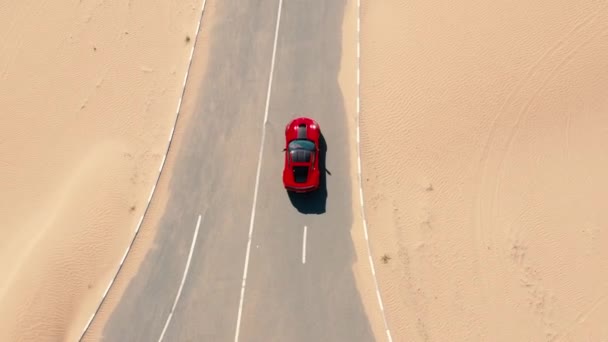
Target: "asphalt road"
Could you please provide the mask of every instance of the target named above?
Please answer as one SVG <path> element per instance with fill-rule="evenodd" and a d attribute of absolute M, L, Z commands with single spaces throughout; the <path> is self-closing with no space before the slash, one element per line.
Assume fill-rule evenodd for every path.
<path fill-rule="evenodd" d="M 348 132 L 343 100 L 337 81 L 341 49 L 341 30 L 344 0 L 321 1 L 283 0 L 258 191 L 247 282 L 242 309 L 239 341 L 374 341 L 351 270 L 354 254 L 350 232 L 352 213 Z M 182 147 L 169 153 L 176 153 L 176 166 L 172 176 L 170 197 L 154 244 L 103 331 L 104 341 L 157 341 L 165 324 L 181 282 L 197 219 L 201 214 L 201 223 L 187 278 L 171 321 L 164 335 L 164 341 L 234 341 L 260 146 L 261 141 L 279 0 L 231 0 L 219 1 L 207 0 L 214 8 L 215 24 L 212 28 L 207 70 L 204 79 L 189 79 L 189 84 L 200 81 L 200 93 L 196 94 L 196 111 L 189 120 Z M 326 141 L 326 167 L 329 171 L 319 192 L 310 198 L 289 197 L 280 183 L 283 161 L 284 128 L 289 119 L 299 115 L 308 115 L 318 120 Z M 305 264 L 302 259 L 304 244 L 306 249 Z"/>

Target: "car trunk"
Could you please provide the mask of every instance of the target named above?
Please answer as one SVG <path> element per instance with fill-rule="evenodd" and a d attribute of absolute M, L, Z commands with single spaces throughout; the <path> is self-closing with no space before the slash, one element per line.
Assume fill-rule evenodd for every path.
<path fill-rule="evenodd" d="M 310 166 L 304 165 L 300 165 L 298 166 L 294 166 L 293 169 L 293 173 L 294 181 L 301 184 L 306 183 L 308 179 L 309 167 Z"/>

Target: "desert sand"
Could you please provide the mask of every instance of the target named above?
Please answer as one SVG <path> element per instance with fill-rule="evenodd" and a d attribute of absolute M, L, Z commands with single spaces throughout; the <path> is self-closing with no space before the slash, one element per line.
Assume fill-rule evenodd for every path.
<path fill-rule="evenodd" d="M 362 153 L 366 210 L 374 256 L 388 320 L 395 341 L 602 341 L 608 339 L 608 220 L 608 154 L 605 150 L 608 142 L 608 6 L 602 1 L 452 2 L 387 0 L 362 2 L 361 81 Z"/>
<path fill-rule="evenodd" d="M 2 130 L 0 141 L 0 341 L 74 340 L 79 336 L 114 274 L 143 212 L 163 158 L 174 122 L 192 45 L 200 13 L 200 1 L 154 3 L 139 1 L 108 3 L 102 1 L 58 2 L 13 1 L 0 7 L 0 123 Z"/>
<path fill-rule="evenodd" d="M 340 68 L 338 78 L 338 82 L 343 96 L 349 135 L 350 145 L 351 197 L 353 217 L 351 231 L 351 235 L 355 252 L 353 264 L 351 268 L 355 278 L 356 285 L 361 297 L 363 306 L 368 318 L 371 330 L 377 341 L 383 341 L 386 337 L 384 322 L 376 296 L 376 288 L 369 260 L 369 251 L 365 237 L 363 225 L 362 208 L 360 204 L 360 183 L 358 179 L 358 149 L 356 137 L 357 121 L 357 95 L 358 91 L 356 74 L 357 70 L 357 25 L 358 13 L 357 0 L 347 0 L 345 6 L 341 33 L 342 39 Z"/>

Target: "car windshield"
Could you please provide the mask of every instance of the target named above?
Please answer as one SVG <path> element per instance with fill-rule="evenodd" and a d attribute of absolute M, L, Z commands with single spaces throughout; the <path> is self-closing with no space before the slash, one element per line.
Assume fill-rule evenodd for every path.
<path fill-rule="evenodd" d="M 289 143 L 289 149 L 290 151 L 299 150 L 315 151 L 315 146 L 314 142 L 311 141 L 306 139 L 296 139 L 298 140 L 294 140 Z"/>

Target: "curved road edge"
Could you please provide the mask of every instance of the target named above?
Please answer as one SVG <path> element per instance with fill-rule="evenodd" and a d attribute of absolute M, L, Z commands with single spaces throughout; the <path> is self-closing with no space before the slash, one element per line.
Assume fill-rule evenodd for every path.
<path fill-rule="evenodd" d="M 365 213 L 362 174 L 360 135 L 360 109 L 361 105 L 360 88 L 361 79 L 360 74 L 361 38 L 361 0 L 356 0 L 356 15 L 357 19 L 356 30 L 356 117 L 355 121 L 356 129 L 357 161 L 357 175 L 359 188 L 360 212 L 362 220 L 363 231 L 367 250 L 369 263 L 374 283 L 377 300 L 382 317 L 388 342 L 392 342 L 392 338 L 386 317 L 382 298 L 375 270 L 375 266 L 373 261 L 371 247 L 369 240 L 366 217 Z"/>
<path fill-rule="evenodd" d="M 143 213 L 140 218 L 136 227 L 132 238 L 128 245 L 112 278 L 106 288 L 95 310 L 85 325 L 77 341 L 81 341 L 89 328 L 95 317 L 99 311 L 109 291 L 121 270 L 124 262 L 136 239 L 145 216 L 148 211 L 153 196 L 163 171 L 167 155 L 171 147 L 176 125 L 180 115 L 180 110 L 186 87 L 195 48 L 198 40 L 198 36 L 205 9 L 206 1 L 208 0 L 202 0 L 199 18 L 195 31 L 195 33 L 186 71 L 183 82 L 181 94 L 179 98 L 176 110 L 175 119 L 170 132 L 166 149 L 159 167 L 156 180 L 154 182 Z"/>

